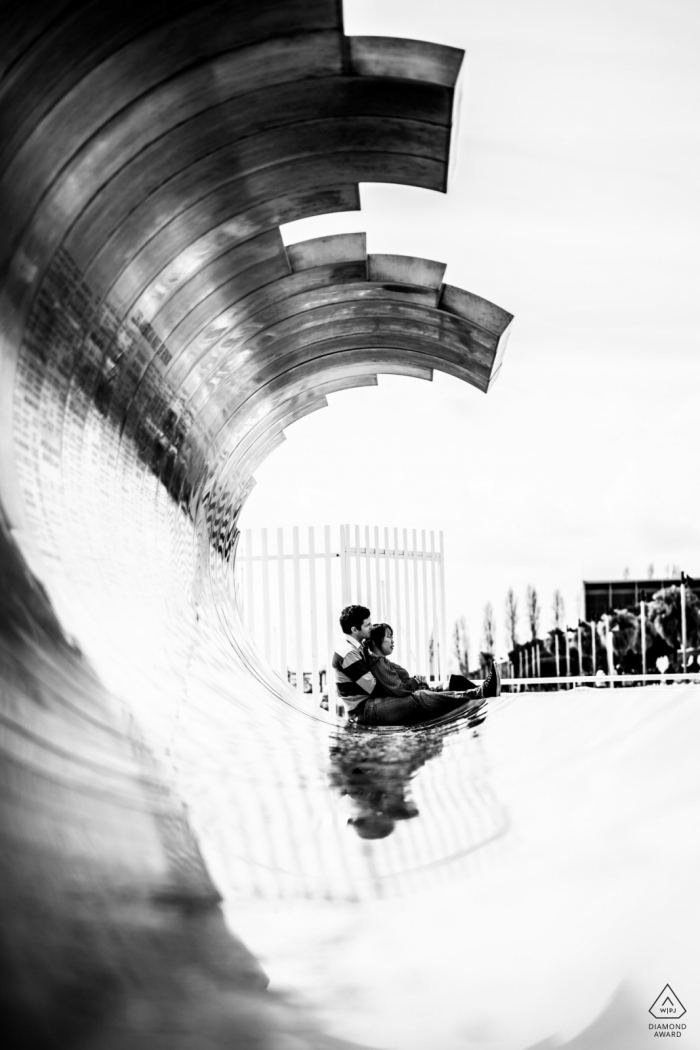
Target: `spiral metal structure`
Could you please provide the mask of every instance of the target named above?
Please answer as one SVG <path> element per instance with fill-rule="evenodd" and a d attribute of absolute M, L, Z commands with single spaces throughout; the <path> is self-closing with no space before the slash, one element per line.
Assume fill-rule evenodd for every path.
<path fill-rule="evenodd" d="M 265 978 L 247 950 L 223 929 L 216 891 L 173 787 L 172 756 L 182 738 L 208 737 L 202 712 L 229 689 L 240 720 L 257 711 L 253 736 L 273 733 L 261 710 L 301 740 L 303 717 L 247 639 L 229 599 L 239 514 L 259 465 L 293 421 L 323 406 L 333 391 L 375 384 L 381 372 L 429 379 L 437 368 L 487 392 L 498 374 L 512 315 L 475 295 L 443 283 L 444 265 L 415 257 L 368 254 L 363 234 L 324 237 L 285 247 L 279 226 L 307 216 L 358 209 L 360 182 L 385 182 L 445 191 L 461 50 L 417 41 L 344 35 L 339 0 L 171 1 L 30 0 L 4 6 L 0 44 L 0 424 L 2 747 L 4 997 L 17 1044 L 67 1046 L 82 1038 L 102 1046 L 107 1014 L 113 1020 L 109 1045 L 179 1045 L 216 1016 L 212 1045 L 245 1045 L 263 1031 L 271 1044 L 292 1022 L 251 1005 Z M 168 1002 L 169 1036 L 164 1031 L 154 1001 Z M 189 980 L 195 972 L 204 989 L 197 1007 Z"/>

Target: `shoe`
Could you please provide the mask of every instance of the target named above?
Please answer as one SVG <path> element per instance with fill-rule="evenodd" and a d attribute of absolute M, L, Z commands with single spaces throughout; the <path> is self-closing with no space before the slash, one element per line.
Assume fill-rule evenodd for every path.
<path fill-rule="evenodd" d="M 419 815 L 418 807 L 414 804 L 409 802 L 404 801 L 391 804 L 385 809 L 385 814 L 395 820 L 410 819 Z"/>
<path fill-rule="evenodd" d="M 480 701 L 487 698 L 499 696 L 501 691 L 501 679 L 500 670 L 495 660 L 487 677 L 480 685 L 474 688 L 454 693 L 455 697 L 463 699 L 465 701 L 478 700 Z"/>
<path fill-rule="evenodd" d="M 494 661 L 490 671 L 481 688 L 483 698 L 499 696 L 501 691 L 501 677 L 500 670 L 496 661 Z"/>
<path fill-rule="evenodd" d="M 462 700 L 463 702 L 474 701 L 481 701 L 483 698 L 483 685 L 478 686 L 467 690 L 455 691 L 454 690 L 453 695 L 456 700 Z"/>

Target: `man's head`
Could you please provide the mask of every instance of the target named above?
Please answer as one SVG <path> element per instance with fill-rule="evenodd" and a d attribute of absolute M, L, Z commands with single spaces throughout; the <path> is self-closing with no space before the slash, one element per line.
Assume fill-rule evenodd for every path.
<path fill-rule="evenodd" d="M 379 839 L 384 838 L 391 834 L 395 827 L 395 821 L 390 817 L 380 814 L 372 814 L 348 819 L 347 824 L 352 826 L 359 837 L 363 839 Z"/>
<path fill-rule="evenodd" d="M 343 609 L 340 616 L 340 625 L 343 632 L 353 638 L 358 642 L 368 638 L 372 627 L 371 620 L 370 610 L 362 605 L 350 605 Z"/>

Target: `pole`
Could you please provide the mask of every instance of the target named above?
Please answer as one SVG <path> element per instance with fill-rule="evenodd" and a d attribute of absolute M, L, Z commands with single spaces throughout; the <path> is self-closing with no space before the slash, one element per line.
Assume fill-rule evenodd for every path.
<path fill-rule="evenodd" d="M 571 676 L 570 655 L 570 631 L 567 627 L 564 633 L 565 644 L 566 650 L 566 660 L 567 676 L 570 677 Z"/>
<path fill-rule="evenodd" d="M 245 613 L 246 623 L 252 634 L 255 626 L 254 607 L 253 561 L 253 549 L 252 530 L 247 528 L 246 533 L 245 547 L 246 565 L 246 592 Z"/>
<path fill-rule="evenodd" d="M 415 630 L 415 648 L 413 656 L 415 662 L 409 666 L 422 670 L 422 654 L 420 642 L 419 603 L 419 586 L 417 552 L 417 534 L 415 528 L 412 532 L 413 583 L 414 612 Z"/>
<path fill-rule="evenodd" d="M 430 650 L 430 630 L 428 614 L 428 595 L 426 534 L 425 530 L 421 530 L 421 547 L 422 571 L 424 641 L 423 653 L 424 653 L 424 666 L 426 669 L 426 675 L 429 676 L 431 671 Z"/>
<path fill-rule="evenodd" d="M 394 544 L 393 558 L 394 568 L 395 611 L 394 615 L 395 635 L 400 646 L 401 645 L 403 634 L 403 629 L 401 612 L 400 589 L 399 563 L 398 552 L 399 548 L 398 539 L 398 529 L 394 528 L 393 532 Z"/>
<path fill-rule="evenodd" d="M 320 688 L 320 680 L 318 650 L 318 626 L 317 603 L 316 566 L 315 537 L 315 526 L 309 526 L 308 531 L 310 609 L 311 629 L 312 691 L 315 701 Z"/>
<path fill-rule="evenodd" d="M 646 658 L 646 603 L 643 599 L 640 603 L 640 618 L 641 640 L 642 668 L 642 673 L 646 675 L 646 667 L 647 663 Z"/>
<path fill-rule="evenodd" d="M 414 663 L 412 655 L 411 620 L 411 605 L 409 591 L 408 548 L 408 541 L 407 530 L 403 529 L 404 588 L 405 614 L 405 638 L 406 642 L 404 652 L 408 662 L 407 667 L 413 667 Z"/>
<path fill-rule="evenodd" d="M 334 643 L 335 611 L 333 603 L 331 557 L 331 528 L 327 524 L 324 528 L 324 560 L 326 607 L 326 690 L 328 698 L 329 712 L 333 710 L 334 696 L 334 679 L 332 661 L 334 650 Z"/>
<path fill-rule="evenodd" d="M 556 673 L 556 677 L 560 677 L 560 671 L 559 648 L 558 628 L 555 627 L 554 642 L 555 640 L 555 655 Z"/>
<path fill-rule="evenodd" d="M 385 589 L 384 591 L 385 597 L 382 603 L 384 610 L 384 617 L 387 623 L 392 621 L 392 603 L 391 588 L 390 565 L 389 530 L 387 526 L 384 529 L 384 581 Z"/>
<path fill-rule="evenodd" d="M 264 654 L 269 664 L 271 658 L 270 633 L 270 606 L 269 583 L 268 540 L 267 528 L 263 528 L 261 539 L 262 573 L 263 587 L 263 615 L 264 637 Z"/>
<path fill-rule="evenodd" d="M 376 610 L 373 618 L 374 622 L 379 622 L 384 620 L 381 596 L 382 596 L 380 577 L 379 542 L 379 528 L 375 524 L 374 529 L 375 559 L 375 578 L 376 600 Z"/>
<path fill-rule="evenodd" d="M 285 579 L 284 532 L 283 528 L 278 528 L 277 533 L 278 602 L 279 606 L 279 647 L 278 666 L 280 674 L 286 683 L 288 680 L 287 658 L 286 603 Z"/>
<path fill-rule="evenodd" d="M 440 632 L 441 642 L 442 661 L 441 674 L 443 676 L 447 675 L 448 657 L 446 616 L 445 599 L 445 558 L 444 537 L 442 529 L 439 533 L 439 561 L 440 569 L 439 578 L 440 600 L 440 614 L 441 628 Z"/>
<path fill-rule="evenodd" d="M 303 649 L 301 601 L 300 555 L 299 526 L 293 526 L 293 560 L 294 582 L 294 613 L 296 621 L 295 628 L 296 678 L 297 692 L 301 698 L 304 694 L 304 673 L 303 669 L 304 659 Z M 349 526 L 347 526 L 346 537 L 349 541 Z"/>
<path fill-rule="evenodd" d="M 431 530 L 430 535 L 431 589 L 432 635 L 433 639 L 433 645 L 434 665 L 431 671 L 439 679 L 440 675 L 439 666 L 439 643 L 437 593 L 436 576 L 436 560 L 435 537 L 434 530 Z"/>
<path fill-rule="evenodd" d="M 345 526 L 340 524 L 340 554 L 341 576 L 341 598 L 343 607 L 349 604 L 348 583 L 347 560 L 347 547 Z"/>
<path fill-rule="evenodd" d="M 609 614 L 605 614 L 604 618 L 606 637 L 606 642 L 608 666 L 608 672 L 610 679 L 610 688 L 614 688 L 613 676 L 615 672 L 614 670 L 612 635 L 610 628 L 610 619 Z"/>
<path fill-rule="evenodd" d="M 592 675 L 595 676 L 597 668 L 596 651 L 596 625 L 594 620 L 590 621 L 591 635 L 592 663 Z"/>
<path fill-rule="evenodd" d="M 686 610 L 686 593 L 685 574 L 682 574 L 681 579 L 680 593 L 681 603 L 681 620 L 682 642 L 682 650 L 683 672 L 687 673 L 687 633 Z"/>

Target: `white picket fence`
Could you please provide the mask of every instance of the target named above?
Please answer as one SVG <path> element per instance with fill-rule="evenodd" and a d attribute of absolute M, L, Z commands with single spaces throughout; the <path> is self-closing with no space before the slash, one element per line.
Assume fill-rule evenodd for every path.
<path fill-rule="evenodd" d="M 325 526 L 320 537 L 315 526 L 269 529 L 245 529 L 239 538 L 234 575 L 234 593 L 243 619 L 261 652 L 284 681 L 292 681 L 300 694 L 311 692 L 317 702 L 328 689 L 327 673 L 340 629 L 338 621 L 340 610 L 349 603 L 369 606 L 373 621 L 391 623 L 396 641 L 395 658 L 414 673 L 444 677 L 447 672 L 444 549 L 443 533 L 433 531 L 387 528 L 341 525 L 336 545 L 332 543 L 330 526 Z M 330 694 L 334 692 L 331 673 Z"/>

